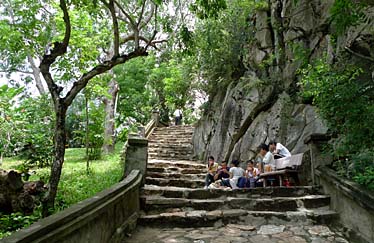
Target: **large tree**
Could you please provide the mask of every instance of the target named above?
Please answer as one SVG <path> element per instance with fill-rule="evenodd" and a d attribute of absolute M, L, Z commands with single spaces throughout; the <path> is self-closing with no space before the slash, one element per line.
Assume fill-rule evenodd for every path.
<path fill-rule="evenodd" d="M 54 137 L 54 158 L 49 183 L 49 188 L 46 198 L 45 208 L 53 207 L 64 160 L 66 137 L 65 123 L 67 110 L 76 96 L 87 84 L 93 78 L 111 69 L 115 66 L 126 62 L 131 59 L 141 56 L 146 56 L 149 48 L 154 46 L 159 42 L 156 37 L 158 28 L 157 11 L 162 1 L 154 0 L 103 0 L 95 1 L 77 0 L 67 1 L 63 0 L 55 1 L 32 1 L 8 0 L 9 5 L 19 10 L 17 15 L 2 18 L 2 22 L 7 22 L 9 33 L 13 33 L 17 37 L 13 30 L 21 30 L 29 35 L 20 41 L 15 38 L 20 43 L 27 42 L 26 46 L 41 56 L 39 69 L 46 82 L 53 102 L 56 119 Z M 51 29 L 49 36 L 42 32 L 46 25 Z M 31 47 L 44 45 L 45 49 L 42 54 L 42 48 L 33 48 Z M 31 5 L 33 12 L 31 16 L 28 12 Z M 7 8 L 2 3 L 1 8 Z"/>

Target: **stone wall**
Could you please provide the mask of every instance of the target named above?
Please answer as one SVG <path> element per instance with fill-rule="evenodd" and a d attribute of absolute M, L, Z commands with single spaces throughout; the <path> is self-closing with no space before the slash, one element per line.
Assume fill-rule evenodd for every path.
<path fill-rule="evenodd" d="M 316 170 L 319 179 L 319 183 L 326 194 L 330 195 L 331 199 L 331 208 L 335 211 L 339 213 L 341 223 L 347 228 L 347 232 L 354 243 L 355 242 L 374 242 L 374 194 L 365 190 L 357 184 L 340 178 L 330 169 L 324 167 Z"/>
<path fill-rule="evenodd" d="M 127 232 L 135 227 L 139 212 L 139 193 L 142 176 L 139 171 L 134 170 L 123 180 L 110 188 L 99 193 L 93 197 L 80 202 L 63 211 L 38 221 L 29 227 L 14 233 L 9 237 L 5 238 L 1 242 L 11 243 L 16 242 L 44 242 L 48 243 L 57 242 L 61 243 L 66 242 L 88 242 L 93 243 L 114 242 L 121 242 L 126 232 Z"/>
<path fill-rule="evenodd" d="M 204 160 L 211 154 L 219 160 L 237 158 L 244 160 L 255 157 L 257 145 L 274 139 L 289 148 L 292 153 L 300 153 L 308 150 L 303 140 L 313 133 L 326 133 L 327 129 L 323 122 L 318 116 L 314 107 L 309 104 L 304 104 L 297 94 L 299 88 L 297 84 L 299 79 L 297 71 L 303 62 L 297 56 L 304 52 L 305 61 L 309 62 L 326 54 L 332 63 L 338 55 L 346 55 L 348 60 L 362 67 L 372 80 L 374 76 L 374 67 L 371 62 L 359 56 L 365 55 L 374 60 L 374 53 L 372 47 L 373 33 L 372 28 L 373 24 L 364 24 L 350 28 L 347 32 L 339 36 L 332 37 L 333 29 L 330 18 L 330 8 L 335 0 L 269 0 L 269 8 L 258 11 L 250 21 L 249 25 L 253 26 L 255 32 L 250 42 L 245 45 L 247 55 L 243 57 L 243 64 L 246 68 L 245 74 L 239 79 L 229 85 L 228 89 L 219 91 L 215 96 L 210 98 L 209 108 L 198 123 L 194 133 L 193 141 L 195 157 Z M 366 10 L 374 16 L 374 8 L 370 7 Z M 267 65 L 271 59 L 271 65 Z"/>

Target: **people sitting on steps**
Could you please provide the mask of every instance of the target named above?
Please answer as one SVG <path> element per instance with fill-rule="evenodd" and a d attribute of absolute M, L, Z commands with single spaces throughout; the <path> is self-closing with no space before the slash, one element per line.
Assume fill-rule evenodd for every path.
<path fill-rule="evenodd" d="M 238 187 L 241 188 L 254 188 L 256 184 L 256 182 L 259 177 L 260 173 L 258 169 L 258 168 L 255 167 L 254 162 L 253 160 L 249 160 L 248 162 L 247 160 L 247 168 L 245 172 L 245 177 L 243 177 L 239 178 Z"/>
<path fill-rule="evenodd" d="M 245 171 L 239 166 L 240 162 L 239 160 L 234 160 L 231 162 L 232 166 L 229 171 L 230 175 L 230 180 L 229 178 L 230 185 L 232 189 L 237 189 L 238 187 L 238 181 L 240 177 L 244 177 L 245 175 Z"/>
<path fill-rule="evenodd" d="M 209 156 L 208 159 L 207 170 L 207 174 L 205 180 L 205 185 L 204 189 L 207 189 L 210 184 L 214 182 L 214 176 L 216 175 L 218 168 L 218 163 L 216 163 L 214 158 L 213 156 Z"/>
<path fill-rule="evenodd" d="M 273 154 L 269 151 L 269 146 L 264 143 L 263 143 L 259 146 L 260 152 L 260 153 L 263 157 L 263 158 L 260 171 L 263 172 L 268 172 L 272 170 L 275 170 L 275 162 Z"/>
<path fill-rule="evenodd" d="M 227 162 L 226 161 L 222 161 L 214 177 L 214 181 L 230 178 L 230 172 L 229 174 L 230 167 L 227 166 Z"/>
<path fill-rule="evenodd" d="M 278 143 L 273 140 L 269 142 L 269 150 L 273 153 L 274 157 L 274 159 L 277 159 L 291 156 L 291 154 L 289 150 L 283 145 L 280 143 Z"/>

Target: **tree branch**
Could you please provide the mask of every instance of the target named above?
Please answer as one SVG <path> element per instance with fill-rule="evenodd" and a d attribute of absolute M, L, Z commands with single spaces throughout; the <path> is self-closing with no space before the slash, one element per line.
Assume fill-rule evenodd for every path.
<path fill-rule="evenodd" d="M 114 57 L 117 57 L 119 54 L 119 30 L 118 21 L 116 15 L 115 9 L 114 2 L 113 0 L 110 0 L 108 7 L 110 11 L 112 17 L 113 25 L 114 43 L 113 49 L 114 53 Z"/>
<path fill-rule="evenodd" d="M 66 105 L 69 106 L 72 102 L 77 94 L 86 86 L 89 80 L 90 80 L 94 77 L 107 71 L 111 69 L 115 66 L 124 63 L 133 58 L 141 56 L 147 56 L 148 54 L 144 48 L 139 48 L 132 52 L 127 55 L 123 55 L 115 57 L 109 61 L 105 61 L 104 63 L 98 65 L 92 69 L 88 72 L 82 75 L 82 76 L 78 81 L 74 82 L 73 86 L 67 94 L 65 98 Z"/>
<path fill-rule="evenodd" d="M 10 73 L 15 71 L 16 72 L 22 73 L 24 74 L 28 74 L 32 75 L 33 73 L 34 72 L 26 71 L 16 68 L 12 68 L 8 70 L 4 69 L 2 69 L 1 68 L 0 73 Z"/>
<path fill-rule="evenodd" d="M 129 14 L 125 11 L 121 5 L 115 0 L 114 1 L 114 2 L 120 10 L 125 16 L 128 20 L 130 25 L 131 25 L 132 28 L 136 28 L 136 24 Z"/>
<path fill-rule="evenodd" d="M 139 30 L 140 30 L 146 26 L 151 20 L 153 16 L 153 14 L 155 11 L 155 7 L 154 3 L 151 3 L 151 9 L 150 13 L 151 13 L 145 21 L 139 26 Z M 139 19 L 139 23 L 137 24 L 140 24 L 141 19 Z"/>
<path fill-rule="evenodd" d="M 354 51 L 347 46 L 345 46 L 345 50 L 346 50 L 350 53 L 356 56 L 369 61 L 374 62 L 374 58 L 367 56 L 361 54 Z"/>
<path fill-rule="evenodd" d="M 57 57 L 64 55 L 67 51 L 67 47 L 68 47 L 71 34 L 71 26 L 70 19 L 67 8 L 65 0 L 60 0 L 60 7 L 63 12 L 63 18 L 65 25 L 65 32 L 63 42 L 55 42 L 54 47 L 49 54 L 44 54 L 40 66 L 40 70 L 47 84 L 51 94 L 53 98 L 53 100 L 57 100 L 63 88 L 56 85 L 50 73 L 50 67 L 55 61 Z"/>
<path fill-rule="evenodd" d="M 147 0 L 143 0 L 141 11 L 141 12 L 138 19 L 137 26 L 138 28 L 140 24 L 143 17 L 144 12 L 145 8 L 145 4 Z"/>
<path fill-rule="evenodd" d="M 45 94 L 45 92 L 40 75 L 40 70 L 36 65 L 33 58 L 29 53 L 27 56 L 28 61 L 30 64 L 33 72 L 32 73 L 34 77 L 36 86 L 40 94 Z"/>

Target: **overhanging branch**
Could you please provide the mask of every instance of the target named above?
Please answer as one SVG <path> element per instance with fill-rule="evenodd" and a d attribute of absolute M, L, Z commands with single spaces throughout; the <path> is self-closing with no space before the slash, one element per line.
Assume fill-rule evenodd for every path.
<path fill-rule="evenodd" d="M 49 54 L 45 54 L 42 59 L 40 66 L 40 70 L 47 84 L 51 94 L 55 101 L 59 96 L 59 95 L 62 90 L 62 88 L 56 85 L 50 73 L 50 67 L 55 61 L 57 57 L 64 55 L 67 51 L 67 47 L 68 47 L 71 34 L 71 26 L 70 19 L 67 8 L 65 0 L 60 0 L 60 7 L 63 12 L 63 18 L 65 25 L 65 30 L 63 42 L 55 42 L 53 48 Z"/>
<path fill-rule="evenodd" d="M 95 77 L 96 76 L 105 72 L 111 69 L 115 66 L 127 62 L 127 61 L 136 57 L 143 56 L 147 56 L 148 54 L 144 48 L 140 48 L 126 55 L 117 56 L 110 60 L 98 65 L 92 69 L 88 72 L 82 75 L 82 76 L 78 81 L 74 82 L 73 86 L 69 92 L 67 94 L 65 98 L 66 105 L 69 106 L 77 94 L 87 85 L 88 81 Z"/>

